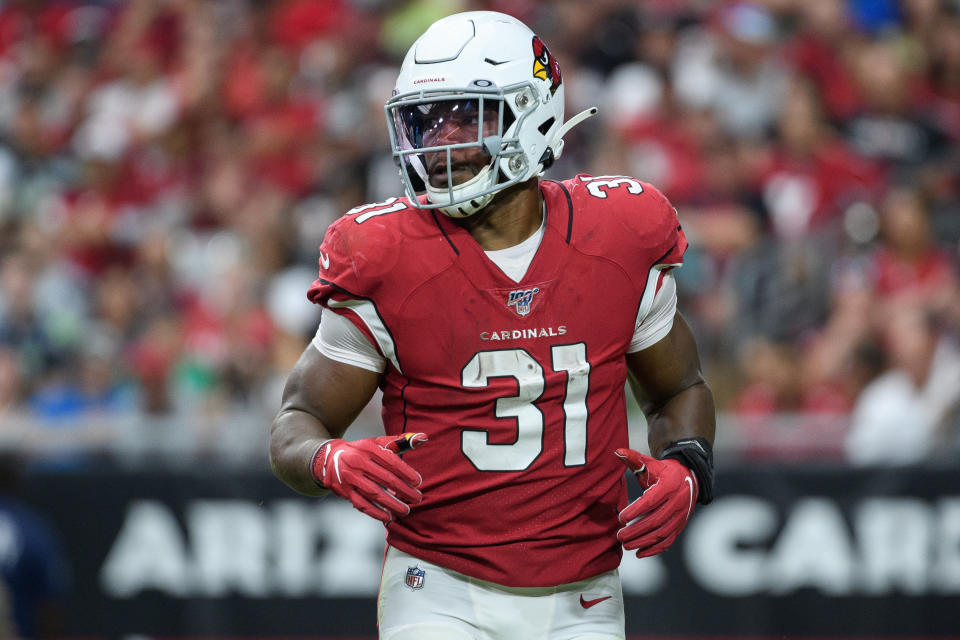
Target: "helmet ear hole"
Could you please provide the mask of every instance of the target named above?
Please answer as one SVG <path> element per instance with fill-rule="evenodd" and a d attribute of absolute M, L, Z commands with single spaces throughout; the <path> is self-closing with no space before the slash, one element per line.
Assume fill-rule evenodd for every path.
<path fill-rule="evenodd" d="M 545 136 L 556 120 L 551 116 L 538 127 L 540 133 Z"/>

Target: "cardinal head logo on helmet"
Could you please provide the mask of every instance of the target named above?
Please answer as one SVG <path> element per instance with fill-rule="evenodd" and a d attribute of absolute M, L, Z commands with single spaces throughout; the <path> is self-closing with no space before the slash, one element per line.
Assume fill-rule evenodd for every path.
<path fill-rule="evenodd" d="M 538 36 L 534 36 L 532 42 L 534 57 L 533 76 L 551 83 L 550 90 L 551 94 L 554 94 L 561 83 L 561 73 L 559 65 L 556 59 L 549 51 L 544 43 Z"/>

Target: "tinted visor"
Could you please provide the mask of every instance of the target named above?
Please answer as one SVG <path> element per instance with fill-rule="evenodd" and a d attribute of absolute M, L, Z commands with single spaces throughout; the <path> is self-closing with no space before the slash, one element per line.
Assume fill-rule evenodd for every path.
<path fill-rule="evenodd" d="M 448 100 L 404 106 L 398 109 L 397 119 L 402 132 L 413 148 L 417 149 L 448 144 L 480 142 L 484 136 L 496 135 L 501 131 L 498 126 L 502 101 L 494 99 L 475 99 Z M 508 127 L 513 118 L 509 110 L 504 109 L 503 131 Z"/>

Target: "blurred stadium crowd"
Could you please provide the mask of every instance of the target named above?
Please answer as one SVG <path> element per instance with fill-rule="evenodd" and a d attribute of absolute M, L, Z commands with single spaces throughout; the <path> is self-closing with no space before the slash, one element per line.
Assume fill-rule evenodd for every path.
<path fill-rule="evenodd" d="M 125 453 L 124 459 L 204 450 L 257 456 L 286 375 L 315 330 L 320 314 L 304 298 L 316 271 L 317 247 L 328 224 L 351 207 L 400 193 L 382 112 L 402 56 L 415 37 L 434 19 L 459 10 L 492 9 L 514 13 L 541 34 L 562 65 L 570 114 L 596 104 L 601 114 L 573 131 L 551 177 L 582 173 L 635 175 L 660 187 L 675 204 L 691 244 L 679 279 L 681 309 L 698 335 L 707 375 L 722 410 L 721 441 L 751 459 L 798 460 L 824 456 L 858 462 L 912 462 L 957 454 L 960 437 L 960 110 L 960 3 L 955 0 L 767 0 L 755 3 L 690 0 L 617 1 L 299 0 L 11 1 L 0 4 L 0 442 L 37 453 L 72 445 Z"/>

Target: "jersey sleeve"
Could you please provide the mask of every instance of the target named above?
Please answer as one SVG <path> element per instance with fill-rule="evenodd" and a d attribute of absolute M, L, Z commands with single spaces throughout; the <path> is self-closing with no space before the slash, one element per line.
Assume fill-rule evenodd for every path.
<path fill-rule="evenodd" d="M 345 216 L 329 226 L 319 250 L 319 276 L 308 289 L 307 296 L 310 301 L 323 306 L 330 311 L 349 320 L 366 338 L 382 357 L 399 369 L 393 338 L 376 303 L 377 278 L 364 278 L 364 271 L 375 271 L 376 267 L 366 268 L 370 248 L 350 225 L 354 224 L 353 217 Z"/>
<path fill-rule="evenodd" d="M 688 247 L 688 243 L 679 220 L 677 211 L 662 192 L 651 185 L 642 182 L 647 199 L 643 204 L 643 210 L 636 214 L 637 230 L 643 241 L 645 246 L 649 246 L 650 255 L 655 256 L 650 267 L 663 270 L 682 266 L 684 253 Z"/>
<path fill-rule="evenodd" d="M 676 211 L 665 195 L 652 185 L 628 176 L 593 176 L 581 174 L 567 183 L 577 215 L 573 233 L 578 237 L 577 245 L 585 251 L 606 257 L 618 263 L 631 278 L 638 301 L 638 318 L 643 319 L 650 313 L 657 292 L 663 283 L 663 275 L 683 264 L 683 256 L 688 244 Z"/>
<path fill-rule="evenodd" d="M 688 244 L 676 210 L 664 194 L 652 185 L 641 182 L 643 192 L 635 195 L 635 199 L 621 202 L 627 205 L 624 234 L 633 240 L 624 244 L 634 253 L 623 261 L 633 275 L 635 284 L 640 294 L 640 302 L 637 311 L 637 326 L 658 327 L 653 333 L 667 334 L 664 330 L 665 314 L 669 313 L 669 325 L 673 325 L 673 313 L 676 309 L 676 287 L 671 288 L 669 296 L 660 296 L 662 301 L 658 308 L 654 308 L 659 295 L 663 290 L 665 282 L 668 286 L 676 284 L 667 275 L 674 269 L 683 266 L 683 255 L 687 249 Z M 648 346 L 654 343 L 648 337 L 638 343 Z M 661 324 L 655 325 L 658 317 Z"/>
<path fill-rule="evenodd" d="M 379 352 L 376 346 L 367 335 L 355 326 L 348 318 L 336 313 L 325 312 L 322 316 L 320 324 L 311 344 L 319 351 L 330 359 L 378 373 L 382 373 L 386 366 L 386 361 Z"/>
<path fill-rule="evenodd" d="M 655 344 L 669 333 L 673 326 L 677 305 L 676 287 L 674 279 L 668 272 L 662 272 L 661 281 L 654 296 L 653 302 L 648 312 L 643 316 L 638 314 L 633 337 L 627 350 L 628 353 L 638 352 Z"/>
<path fill-rule="evenodd" d="M 658 339 L 663 337 L 672 325 L 676 307 L 676 289 L 672 277 L 668 277 L 669 272 L 682 266 L 684 254 L 689 244 L 681 226 L 677 212 L 665 195 L 651 185 L 642 182 L 647 199 L 642 209 L 636 213 L 637 231 L 641 252 L 644 256 L 634 267 L 637 280 L 643 291 L 638 308 L 638 326 L 648 318 L 654 327 L 657 316 L 663 322 L 665 313 L 669 313 L 669 326 L 663 331 L 664 324 L 659 325 L 660 335 Z M 669 296 L 660 296 L 665 298 L 659 309 L 655 309 L 656 298 L 663 290 L 665 283 L 672 288 Z M 654 344 L 649 339 L 641 341 L 644 347 Z M 670 307 L 666 311 L 664 305 Z"/>
<path fill-rule="evenodd" d="M 349 235 L 344 228 L 349 223 L 349 219 L 344 217 L 331 224 L 327 229 L 319 250 L 319 271 L 318 276 L 309 289 L 307 295 L 311 302 L 328 307 L 331 299 L 343 295 L 361 296 L 364 291 L 354 253 L 351 249 Z"/>

